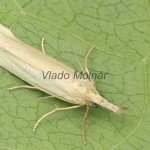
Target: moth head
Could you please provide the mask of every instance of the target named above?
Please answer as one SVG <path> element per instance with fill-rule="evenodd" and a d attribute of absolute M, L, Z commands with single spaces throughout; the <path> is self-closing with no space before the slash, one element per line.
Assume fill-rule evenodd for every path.
<path fill-rule="evenodd" d="M 94 98 L 95 99 L 92 99 L 91 105 L 95 107 L 98 107 L 99 105 L 108 109 L 114 112 L 114 113 L 121 114 L 124 109 L 128 107 L 123 107 L 115 105 L 111 103 L 103 97 L 97 93 Z"/>

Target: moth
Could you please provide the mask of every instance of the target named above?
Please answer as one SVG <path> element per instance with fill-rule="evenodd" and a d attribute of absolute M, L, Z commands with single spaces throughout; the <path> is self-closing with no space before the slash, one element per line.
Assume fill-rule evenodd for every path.
<path fill-rule="evenodd" d="M 42 41 L 42 46 L 43 52 L 36 49 L 24 43 L 18 39 L 13 35 L 11 31 L 2 25 L 0 25 L 0 66 L 4 68 L 18 77 L 30 84 L 32 86 L 21 86 L 17 88 L 35 88 L 40 90 L 50 95 L 64 101 L 74 104 L 73 106 L 64 108 L 58 108 L 57 106 L 55 110 L 49 112 L 41 117 L 34 125 L 33 130 L 34 131 L 39 123 L 46 117 L 51 114 L 58 111 L 74 109 L 86 106 L 86 110 L 83 123 L 82 133 L 84 144 L 86 144 L 85 131 L 85 125 L 89 111 L 89 107 L 95 105 L 99 105 L 108 109 L 115 113 L 120 114 L 123 108 L 123 107 L 118 106 L 111 103 L 99 94 L 94 85 L 94 82 L 91 80 L 79 79 L 73 78 L 75 70 L 71 68 L 59 61 L 52 57 L 45 54 Z M 43 78 L 42 72 L 46 72 L 49 70 L 57 74 L 64 71 L 69 74 L 70 78 L 54 79 Z M 88 52 L 85 61 L 85 72 L 89 73 L 87 60 L 89 55 L 91 51 L 94 47 L 92 47 Z"/>

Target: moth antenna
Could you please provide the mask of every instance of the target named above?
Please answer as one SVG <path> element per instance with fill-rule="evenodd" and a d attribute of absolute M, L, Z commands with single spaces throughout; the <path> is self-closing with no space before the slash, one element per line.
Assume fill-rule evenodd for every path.
<path fill-rule="evenodd" d="M 88 51 L 88 52 L 85 58 L 85 70 L 88 74 L 89 76 L 90 74 L 88 67 L 88 58 L 91 52 L 95 47 L 95 45 L 93 45 Z M 94 83 L 93 79 L 90 79 L 90 80 L 94 86 Z"/>

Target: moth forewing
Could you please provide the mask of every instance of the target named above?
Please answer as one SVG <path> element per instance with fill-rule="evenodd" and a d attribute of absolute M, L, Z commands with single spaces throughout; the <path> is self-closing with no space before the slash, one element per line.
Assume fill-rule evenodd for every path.
<path fill-rule="evenodd" d="M 17 57 L 10 53 L 4 48 L 0 50 L 0 58 L 1 66 L 3 67 L 17 76 L 39 89 L 45 92 L 54 96 L 62 99 L 68 102 L 75 104 L 80 104 L 85 105 L 83 94 L 82 96 L 76 91 L 82 88 L 80 87 L 77 88 L 78 83 L 74 82 L 70 80 L 65 79 L 61 80 L 55 79 L 56 80 L 43 79 L 41 74 L 41 70 L 37 69 L 38 68 L 33 67 L 27 63 L 25 63 Z M 58 85 L 60 84 L 61 86 Z M 11 59 L 9 59 L 10 57 Z M 11 60 L 11 62 L 9 61 Z"/>

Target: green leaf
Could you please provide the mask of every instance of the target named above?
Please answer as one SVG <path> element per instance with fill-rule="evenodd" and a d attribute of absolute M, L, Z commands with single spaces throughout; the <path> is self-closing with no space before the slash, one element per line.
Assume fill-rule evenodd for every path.
<path fill-rule="evenodd" d="M 55 108 L 55 104 L 60 107 L 72 106 L 72 105 L 55 98 L 39 100 L 38 98 L 45 95 L 42 91 L 23 89 L 8 91 L 7 88 L 14 86 L 28 84 L 23 81 L 2 68 L 0 68 L 0 145 L 0 149 L 42 150 L 76 149 L 84 149 L 89 150 L 93 149 L 116 150 L 128 150 L 141 149 L 148 150 L 150 147 L 150 108 L 150 46 L 150 12 L 149 1 L 135 0 L 104 0 L 33 0 L 0 0 L 0 22 L 12 30 L 17 37 L 26 43 L 40 50 L 42 37 L 45 37 L 45 49 L 47 53 L 76 70 L 80 70 L 76 57 L 77 55 L 82 66 L 84 66 L 84 59 L 88 50 L 93 45 L 97 46 L 90 56 L 89 63 L 89 68 L 94 72 L 104 71 L 108 73 L 105 79 L 99 80 L 95 80 L 95 84 L 98 90 L 110 101 L 116 104 L 129 107 L 120 115 L 116 115 L 108 110 L 101 108 L 91 108 L 89 117 L 86 126 L 87 145 L 83 144 L 81 133 L 82 123 L 85 110 L 84 108 L 66 111 L 52 115 L 43 121 L 38 127 L 36 133 L 32 132 L 33 125 L 40 116 Z"/>

